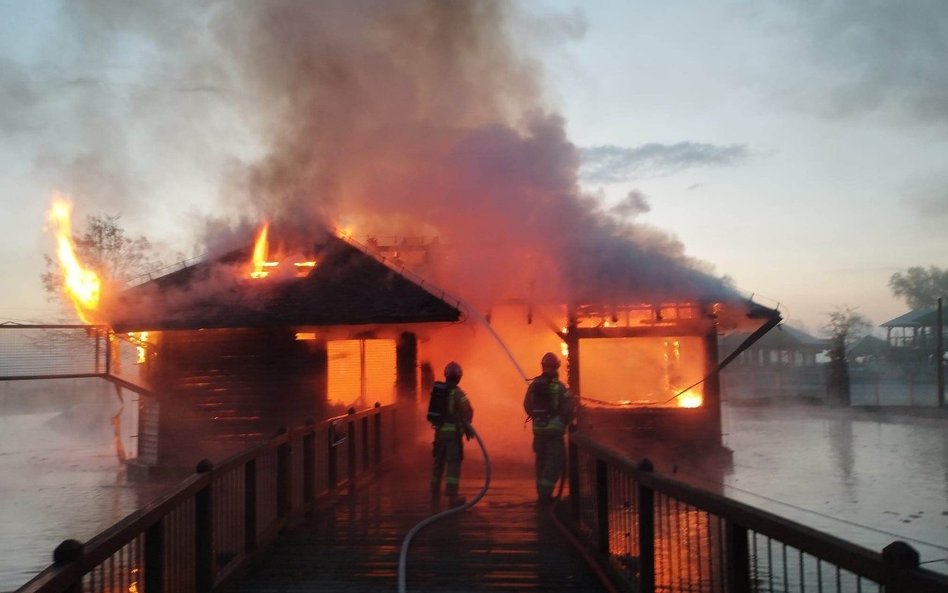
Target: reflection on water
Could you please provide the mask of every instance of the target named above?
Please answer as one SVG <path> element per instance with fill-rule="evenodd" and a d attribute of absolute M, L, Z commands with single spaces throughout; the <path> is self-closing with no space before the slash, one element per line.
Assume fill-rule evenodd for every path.
<path fill-rule="evenodd" d="M 725 472 L 678 469 L 678 477 L 877 551 L 899 538 L 917 548 L 927 569 L 948 572 L 948 417 L 891 417 L 814 406 L 805 408 L 733 406 L 724 409 L 725 442 L 734 452 L 732 467 Z M 100 404 L 86 404 L 66 415 L 56 412 L 0 416 L 0 592 L 17 588 L 50 563 L 52 551 L 64 538 L 85 541 L 150 500 L 164 487 L 160 484 L 146 485 L 129 480 L 117 459 L 110 420 L 117 404 L 111 394 Z M 715 591 L 721 582 L 720 567 L 711 562 L 688 565 L 677 557 L 675 542 L 686 535 L 697 535 L 709 558 L 719 557 L 721 527 L 693 509 L 658 500 L 656 559 L 660 582 L 668 586 L 696 586 L 695 590 Z M 824 580 L 838 578 L 831 570 L 808 559 L 797 561 L 798 552 L 756 537 L 749 552 L 761 561 L 751 578 L 776 590 Z M 640 551 L 631 537 L 636 527 L 630 518 L 626 525 L 616 516 L 611 548 L 622 556 L 617 559 L 631 566 Z M 621 515 L 635 504 L 634 492 L 630 489 L 621 496 Z"/>
<path fill-rule="evenodd" d="M 920 553 L 924 568 L 948 574 L 948 456 L 948 414 L 935 410 L 887 416 L 865 411 L 814 406 L 804 407 L 745 405 L 725 408 L 726 443 L 734 452 L 732 462 L 716 466 L 707 462 L 674 463 L 666 459 L 656 470 L 771 512 L 878 552 L 895 540 L 906 541 Z M 726 576 L 722 566 L 726 531 L 717 519 L 684 504 L 655 495 L 655 590 L 709 593 L 726 589 Z M 878 585 L 827 564 L 779 542 L 755 534 L 749 545 L 754 564 L 750 579 L 755 590 L 776 591 L 822 590 L 831 591 L 879 591 Z M 616 476 L 610 476 L 610 546 L 615 562 L 631 575 L 637 572 L 638 554 L 635 489 Z"/>
<path fill-rule="evenodd" d="M 124 467 L 117 459 L 111 423 L 115 405 L 113 398 L 99 404 L 89 403 L 74 407 L 66 413 L 50 412 L 31 414 L 0 415 L 0 559 L 0 591 L 9 591 L 22 585 L 51 562 L 53 549 L 65 539 L 87 540 L 153 498 L 163 486 L 159 484 L 144 484 L 128 480 Z"/>
<path fill-rule="evenodd" d="M 767 407 L 732 406 L 725 409 L 726 444 L 734 451 L 733 470 L 724 479 L 726 495 L 877 551 L 899 538 L 917 549 L 926 568 L 948 574 L 948 413 L 931 410 L 899 415 L 815 406 L 793 408 L 785 406 Z"/>

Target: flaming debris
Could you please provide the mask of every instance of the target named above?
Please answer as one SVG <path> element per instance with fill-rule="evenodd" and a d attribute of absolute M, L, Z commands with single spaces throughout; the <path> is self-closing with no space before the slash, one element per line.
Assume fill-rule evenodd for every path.
<path fill-rule="evenodd" d="M 250 273 L 250 278 L 264 278 L 269 275 L 269 271 L 264 268 L 277 267 L 277 262 L 267 261 L 269 246 L 268 237 L 269 223 L 264 223 L 261 228 L 257 236 L 254 246 L 252 264 L 253 269 Z"/>
<path fill-rule="evenodd" d="M 137 354 L 136 359 L 136 364 L 143 364 L 147 362 L 147 356 L 148 338 L 149 332 L 145 331 L 140 332 L 128 332 L 128 340 L 131 344 L 135 345 Z"/>
<path fill-rule="evenodd" d="M 72 303 L 81 321 L 86 324 L 92 324 L 92 316 L 99 306 L 102 289 L 102 282 L 96 271 L 84 265 L 78 258 L 71 228 L 72 205 L 67 196 L 54 192 L 53 204 L 47 213 L 47 218 L 53 226 L 57 244 L 57 257 L 63 277 L 63 285 L 65 293 Z"/>
<path fill-rule="evenodd" d="M 703 398 L 701 394 L 689 389 L 677 397 L 678 405 L 679 407 L 688 408 L 696 408 L 701 406 L 703 402 Z"/>
<path fill-rule="evenodd" d="M 254 243 L 251 266 L 249 277 L 253 279 L 259 279 L 268 277 L 274 269 L 280 266 L 280 261 L 270 260 L 269 222 L 264 222 L 258 232 L 257 237 Z M 294 276 L 301 277 L 309 273 L 318 263 L 314 260 L 301 261 L 293 262 Z"/>

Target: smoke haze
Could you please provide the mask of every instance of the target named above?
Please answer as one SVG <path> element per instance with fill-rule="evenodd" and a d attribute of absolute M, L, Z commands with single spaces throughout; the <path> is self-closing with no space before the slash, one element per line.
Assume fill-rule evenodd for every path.
<path fill-rule="evenodd" d="M 545 98 L 542 74 L 530 46 L 563 44 L 585 27 L 580 16 L 525 14 L 508 3 L 422 0 L 394 3 L 375 0 L 348 2 L 256 2 L 150 3 L 144 7 L 108 0 L 63 3 L 58 43 L 77 52 L 70 71 L 47 79 L 46 85 L 58 86 L 73 117 L 62 122 L 82 144 L 48 147 L 38 160 L 55 184 L 79 195 L 78 202 L 161 216 L 161 209 L 172 210 L 210 251 L 231 245 L 263 218 L 274 221 L 270 237 L 309 246 L 313 230 L 324 225 L 352 227 L 354 235 L 436 235 L 451 251 L 437 275 L 444 287 L 481 306 L 510 297 L 548 300 L 608 298 L 603 292 L 639 295 L 644 300 L 698 294 L 721 296 L 730 290 L 708 273 L 711 267 L 686 257 L 681 243 L 666 232 L 636 224 L 621 213 L 601 210 L 597 198 L 581 193 L 578 183 L 581 154 L 565 134 L 565 123 Z M 195 217 L 195 204 L 174 205 L 184 191 L 173 182 L 196 170 L 218 177 L 219 199 L 212 212 Z M 21 81 L 15 103 L 21 112 L 42 110 L 22 98 L 44 94 L 43 81 Z"/>

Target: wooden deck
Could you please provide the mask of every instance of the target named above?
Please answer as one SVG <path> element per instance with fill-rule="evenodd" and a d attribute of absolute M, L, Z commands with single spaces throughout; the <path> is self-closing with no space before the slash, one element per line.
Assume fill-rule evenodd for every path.
<path fill-rule="evenodd" d="M 604 590 L 594 573 L 559 530 L 546 508 L 536 506 L 532 466 L 494 463 L 491 488 L 475 507 L 427 525 L 414 537 L 408 556 L 406 576 L 407 590 L 428 592 L 529 591 L 562 592 Z M 405 535 L 420 521 L 434 513 L 428 490 L 430 451 L 419 449 L 408 456 L 414 463 L 402 463 L 356 493 L 286 531 L 275 544 L 224 590 L 228 593 L 337 592 L 397 591 L 399 554 Z M 484 472 L 477 447 L 469 447 L 463 469 L 461 491 L 469 500 L 482 488 Z"/>

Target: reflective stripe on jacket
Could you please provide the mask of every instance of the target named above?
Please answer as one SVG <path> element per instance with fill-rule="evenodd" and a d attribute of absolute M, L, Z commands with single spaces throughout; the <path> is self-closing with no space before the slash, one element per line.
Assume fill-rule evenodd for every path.
<path fill-rule="evenodd" d="M 473 418 L 473 409 L 464 391 L 455 385 L 451 387 L 447 400 L 448 412 L 447 416 L 450 418 L 456 418 L 470 424 Z M 438 427 L 434 427 L 436 435 L 458 435 L 463 429 L 459 422 L 445 422 Z"/>

